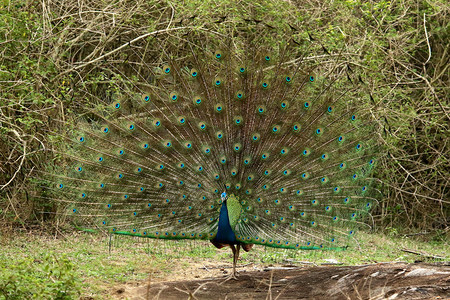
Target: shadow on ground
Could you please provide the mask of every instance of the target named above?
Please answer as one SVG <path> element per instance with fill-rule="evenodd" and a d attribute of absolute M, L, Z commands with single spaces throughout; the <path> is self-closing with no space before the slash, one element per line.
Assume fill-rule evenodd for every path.
<path fill-rule="evenodd" d="M 114 296 L 120 299 L 262 299 L 448 299 L 450 292 L 450 268 L 448 263 L 440 264 L 423 264 L 388 263 L 362 266 L 329 266 L 245 272 L 240 272 L 238 281 L 232 280 L 226 281 L 222 278 L 152 283 L 147 282 L 137 286 L 127 285 L 114 292 Z"/>

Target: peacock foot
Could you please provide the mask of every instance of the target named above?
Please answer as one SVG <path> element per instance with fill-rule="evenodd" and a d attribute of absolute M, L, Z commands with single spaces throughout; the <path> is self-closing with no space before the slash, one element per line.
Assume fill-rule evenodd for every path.
<path fill-rule="evenodd" d="M 230 280 L 237 280 L 235 281 L 239 280 L 234 272 L 231 273 L 231 274 L 226 277 L 224 281 L 223 281 L 218 285 L 221 285 Z"/>

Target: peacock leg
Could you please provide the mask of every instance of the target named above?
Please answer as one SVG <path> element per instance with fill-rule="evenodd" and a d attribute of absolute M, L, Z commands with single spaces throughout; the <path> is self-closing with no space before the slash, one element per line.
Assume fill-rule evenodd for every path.
<path fill-rule="evenodd" d="M 223 283 L 231 279 L 237 280 L 235 271 L 236 267 L 236 264 L 239 253 L 239 248 L 240 248 L 239 244 L 237 250 L 236 247 L 233 245 L 231 244 L 229 245 L 232 250 L 233 254 L 233 268 L 231 274 L 227 277 Z"/>
<path fill-rule="evenodd" d="M 236 267 L 239 256 L 240 248 L 240 244 L 237 244 L 235 256 L 234 254 L 233 268 L 233 272 L 235 278 L 236 276 Z"/>

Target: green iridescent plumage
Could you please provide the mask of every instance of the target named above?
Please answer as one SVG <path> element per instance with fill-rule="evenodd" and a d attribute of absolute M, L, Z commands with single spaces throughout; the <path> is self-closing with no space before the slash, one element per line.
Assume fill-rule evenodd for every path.
<path fill-rule="evenodd" d="M 229 221 L 232 229 L 236 228 L 237 224 L 241 220 L 241 216 L 244 209 L 242 204 L 245 204 L 244 200 L 240 203 L 239 199 L 233 194 L 228 197 L 227 204 L 228 213 L 229 217 Z"/>
<path fill-rule="evenodd" d="M 338 249 L 349 244 L 358 228 L 368 226 L 370 208 L 376 203 L 377 191 L 373 188 L 370 173 L 376 162 L 374 135 L 369 96 L 363 84 L 348 80 L 345 61 L 338 55 L 327 57 L 327 61 L 317 62 L 305 59 L 315 51 L 312 45 L 309 53 L 301 53 L 294 44 L 271 49 L 260 46 L 232 43 L 229 38 L 215 37 L 206 45 L 196 44 L 194 39 L 179 39 L 175 53 L 164 51 L 158 64 L 109 74 L 97 94 L 91 91 L 84 96 L 93 97 L 97 104 L 87 109 L 86 119 L 81 121 L 75 130 L 64 135 L 69 142 L 62 151 L 70 166 L 48 177 L 65 211 L 79 227 L 103 230 L 114 233 L 164 239 L 213 239 L 217 233 L 219 214 L 222 202 L 220 195 L 225 189 L 229 196 L 227 204 L 230 223 L 239 243 L 298 249 Z"/>

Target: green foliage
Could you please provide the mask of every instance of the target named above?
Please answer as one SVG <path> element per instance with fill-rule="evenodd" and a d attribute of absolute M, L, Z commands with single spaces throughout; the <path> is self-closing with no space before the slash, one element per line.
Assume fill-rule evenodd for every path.
<path fill-rule="evenodd" d="M 32 258 L 26 258 L 12 263 L 2 260 L 0 262 L 0 267 L 2 271 L 0 274 L 0 299 L 11 300 L 18 299 L 72 299 L 79 295 L 80 291 L 78 280 L 74 274 L 74 266 L 64 255 L 59 257 L 52 254 L 48 254 L 40 260 L 36 260 Z"/>
<path fill-rule="evenodd" d="M 448 223 L 450 191 L 448 185 L 450 157 L 448 102 L 449 94 L 448 42 L 450 34 L 448 19 L 448 3 L 444 1 L 369 1 L 355 0 L 323 1 L 320 6 L 314 1 L 199 1 L 122 1 L 114 2 L 90 1 L 80 14 L 67 13 L 78 10 L 76 2 L 64 0 L 57 3 L 33 0 L 27 1 L 1 0 L 0 5 L 0 157 L 0 187 L 4 186 L 0 194 L 1 220 L 16 224 L 28 224 L 51 216 L 35 214 L 44 204 L 47 211 L 53 205 L 47 200 L 53 196 L 37 180 L 39 173 L 31 173 L 64 164 L 60 159 L 53 160 L 46 152 L 38 150 L 55 148 L 64 141 L 55 137 L 61 130 L 69 132 L 81 116 L 82 109 L 111 101 L 113 95 L 107 92 L 107 79 L 124 80 L 128 75 L 127 63 L 134 68 L 145 66 L 160 67 L 161 49 L 171 37 L 180 38 L 187 29 L 199 34 L 203 32 L 232 33 L 236 40 L 264 32 L 265 44 L 271 46 L 288 43 L 295 44 L 301 54 L 308 46 L 310 37 L 316 41 L 317 53 L 323 48 L 333 55 L 339 54 L 345 57 L 350 68 L 356 66 L 362 70 L 359 75 L 366 85 L 365 93 L 370 94 L 379 107 L 374 113 L 380 124 L 380 138 L 385 146 L 379 152 L 386 154 L 375 170 L 382 184 L 383 198 L 375 220 L 381 225 L 398 228 L 417 228 L 435 231 L 444 230 Z M 111 67 L 106 68 L 97 63 L 100 56 L 104 54 Z M 134 46 L 145 50 L 145 57 L 135 57 Z M 328 58 L 324 52 L 313 60 L 319 64 Z M 108 11 L 100 19 L 96 11 Z M 97 99 L 81 90 L 97 93 Z M 120 48 L 136 38 L 135 44 Z M 158 30 L 159 35 L 147 35 Z M 30 201 L 30 193 L 37 197 Z M 208 44 L 207 39 L 198 42 Z"/>

